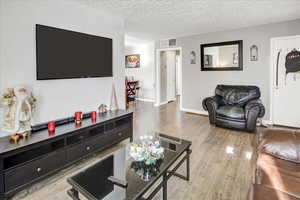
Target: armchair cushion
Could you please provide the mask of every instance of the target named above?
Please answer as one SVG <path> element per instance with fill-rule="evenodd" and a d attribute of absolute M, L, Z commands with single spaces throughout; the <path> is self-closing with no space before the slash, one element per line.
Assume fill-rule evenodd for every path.
<path fill-rule="evenodd" d="M 221 96 L 223 100 L 226 105 L 236 105 L 243 106 L 249 101 L 260 98 L 260 91 L 258 87 L 254 86 L 242 86 L 224 85 L 219 85 L 216 87 L 215 94 Z"/>
<path fill-rule="evenodd" d="M 216 110 L 218 111 L 216 111 L 218 115 L 225 117 L 233 118 L 238 119 L 244 119 L 245 117 L 245 113 L 243 108 L 238 106 L 221 106 Z"/>
<path fill-rule="evenodd" d="M 269 154 L 281 159 L 297 163 L 300 163 L 300 134 L 295 131 L 279 130 L 273 130 L 271 131 L 267 131 L 264 135 L 261 143 L 259 148 L 261 152 Z"/>

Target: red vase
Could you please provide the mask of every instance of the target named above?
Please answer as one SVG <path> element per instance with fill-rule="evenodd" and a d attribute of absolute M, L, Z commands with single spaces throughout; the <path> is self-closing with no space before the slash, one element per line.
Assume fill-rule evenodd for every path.
<path fill-rule="evenodd" d="M 82 117 L 82 112 L 80 111 L 76 112 L 75 113 L 75 117 L 74 115 L 75 119 L 76 124 L 77 123 L 81 123 Z"/>
<path fill-rule="evenodd" d="M 48 128 L 49 134 L 52 134 L 50 135 L 54 134 L 55 130 L 55 125 L 56 125 L 55 121 L 50 121 L 48 124 Z"/>
<path fill-rule="evenodd" d="M 96 121 L 97 117 L 97 115 L 96 111 L 92 111 L 91 114 L 91 118 L 93 122 Z"/>

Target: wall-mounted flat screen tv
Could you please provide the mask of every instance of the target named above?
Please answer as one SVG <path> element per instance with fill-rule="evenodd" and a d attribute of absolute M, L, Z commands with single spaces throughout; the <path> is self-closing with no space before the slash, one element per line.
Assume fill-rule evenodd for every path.
<path fill-rule="evenodd" d="M 113 74 L 113 57 L 112 47 L 113 43 L 112 39 L 93 35 L 66 30 L 56 28 L 42 25 L 36 25 L 36 52 L 37 80 L 58 79 L 83 78 L 96 77 L 111 77 Z"/>

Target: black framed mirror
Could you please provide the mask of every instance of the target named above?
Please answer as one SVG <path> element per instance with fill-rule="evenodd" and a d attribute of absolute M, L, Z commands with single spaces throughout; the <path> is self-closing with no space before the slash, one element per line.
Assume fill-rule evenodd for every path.
<path fill-rule="evenodd" d="M 243 70 L 243 41 L 241 40 L 236 40 L 238 41 L 233 41 L 223 42 L 217 43 L 203 44 L 200 45 L 201 53 L 201 71 L 226 71 L 239 70 Z"/>

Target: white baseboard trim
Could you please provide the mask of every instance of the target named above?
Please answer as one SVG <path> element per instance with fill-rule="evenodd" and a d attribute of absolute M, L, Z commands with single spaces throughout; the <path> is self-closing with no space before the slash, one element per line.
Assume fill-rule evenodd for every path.
<path fill-rule="evenodd" d="M 265 125 L 273 125 L 273 122 L 270 120 L 262 120 L 262 124 Z"/>
<path fill-rule="evenodd" d="M 136 98 L 136 100 L 146 102 L 152 102 L 153 104 L 154 100 L 152 99 L 146 99 L 140 98 Z"/>
<path fill-rule="evenodd" d="M 159 107 L 157 106 L 161 106 L 168 103 L 168 101 L 164 101 L 166 102 L 163 102 L 159 104 L 154 104 L 154 106 Z"/>
<path fill-rule="evenodd" d="M 195 109 L 191 109 L 181 108 L 181 111 L 186 112 L 198 114 L 203 115 L 208 115 L 208 112 L 206 111 L 199 110 Z"/>

